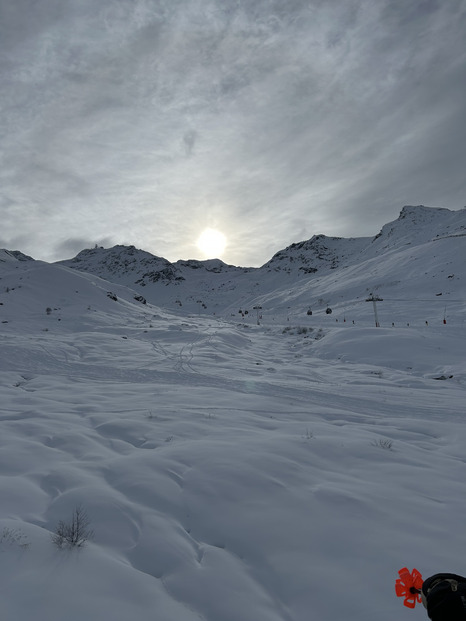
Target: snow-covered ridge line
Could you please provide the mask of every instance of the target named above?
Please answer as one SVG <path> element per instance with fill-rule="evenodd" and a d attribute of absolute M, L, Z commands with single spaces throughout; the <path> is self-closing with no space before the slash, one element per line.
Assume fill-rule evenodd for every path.
<path fill-rule="evenodd" d="M 295 243 L 278 252 L 261 268 L 243 268 L 227 265 L 221 261 L 178 261 L 173 264 L 164 259 L 133 247 L 118 246 L 108 249 L 99 248 L 81 251 L 75 258 L 60 264 L 95 274 L 112 281 L 131 286 L 154 303 L 183 312 L 188 309 L 194 312 L 201 300 L 200 312 L 233 313 L 262 304 L 284 307 L 301 300 L 298 308 L 315 305 L 315 299 L 326 299 L 330 304 L 348 288 L 348 273 L 354 274 L 351 286 L 353 296 L 360 294 L 375 281 L 380 283 L 379 273 L 383 265 L 387 266 L 396 259 L 405 263 L 404 272 L 419 282 L 426 279 L 421 262 L 414 262 L 414 257 L 430 253 L 427 244 L 440 237 L 447 238 L 454 244 L 466 229 L 466 209 L 455 211 L 420 206 L 414 207 L 407 206 L 402 209 L 398 219 L 383 226 L 380 232 L 373 237 L 350 238 L 330 237 L 321 234 L 304 241 Z M 441 268 L 439 257 L 431 271 L 440 282 L 443 269 L 448 269 L 450 258 L 444 257 L 445 268 Z M 451 252 L 458 260 L 458 250 L 451 247 Z M 455 274 L 464 271 L 458 267 Z M 394 279 L 386 277 L 389 284 Z"/>
<path fill-rule="evenodd" d="M 0 262 L 15 261 L 33 261 L 32 257 L 26 255 L 19 251 L 15 250 L 12 251 L 4 249 L 0 249 Z"/>
<path fill-rule="evenodd" d="M 294 243 L 277 253 L 261 268 L 244 268 L 228 265 L 218 259 L 205 261 L 181 260 L 173 263 L 132 246 L 85 249 L 72 259 L 58 262 L 62 266 L 98 276 L 110 282 L 129 287 L 155 305 L 183 314 L 191 312 L 232 316 L 258 306 L 300 314 L 325 303 L 334 306 L 365 295 L 368 291 L 383 290 L 395 297 L 406 296 L 404 289 L 407 277 L 410 282 L 410 295 L 432 288 L 457 300 L 463 295 L 465 262 L 462 239 L 466 233 L 466 209 L 456 211 L 419 206 L 403 208 L 398 219 L 383 226 L 375 237 L 345 238 L 316 235 L 305 241 Z M 403 279 L 392 278 L 393 271 L 403 273 Z M 438 242 L 434 250 L 430 244 L 434 240 Z M 439 243 L 449 244 L 439 250 Z"/>

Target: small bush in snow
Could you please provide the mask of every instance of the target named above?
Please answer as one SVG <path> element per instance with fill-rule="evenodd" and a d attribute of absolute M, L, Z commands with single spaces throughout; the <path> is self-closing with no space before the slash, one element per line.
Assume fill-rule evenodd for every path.
<path fill-rule="evenodd" d="M 21 530 L 17 529 L 13 529 L 5 527 L 2 532 L 0 536 L 0 548 L 3 547 L 16 545 L 17 546 L 24 550 L 28 548 L 30 544 L 26 537 Z"/>
<path fill-rule="evenodd" d="M 282 331 L 283 334 L 300 335 L 307 335 L 307 334 L 312 332 L 314 328 L 310 328 L 301 326 L 287 326 L 289 327 L 285 327 Z"/>
<path fill-rule="evenodd" d="M 52 541 L 58 548 L 69 547 L 81 547 L 89 540 L 93 538 L 93 531 L 89 529 L 89 520 L 86 512 L 81 506 L 77 506 L 74 510 L 71 518 L 68 522 L 60 521 L 57 526 L 55 532 L 52 536 Z"/>
<path fill-rule="evenodd" d="M 393 440 L 385 439 L 382 438 L 372 442 L 372 445 L 387 450 L 391 450 L 393 445 Z"/>

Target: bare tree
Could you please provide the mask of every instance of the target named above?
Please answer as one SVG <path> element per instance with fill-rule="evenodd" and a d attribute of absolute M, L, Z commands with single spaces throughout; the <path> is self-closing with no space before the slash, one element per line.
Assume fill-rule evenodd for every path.
<path fill-rule="evenodd" d="M 60 521 L 57 526 L 55 532 L 52 536 L 52 542 L 60 548 L 67 547 L 81 547 L 89 540 L 93 538 L 94 533 L 89 528 L 90 522 L 86 512 L 80 504 L 74 510 L 71 518 L 69 522 Z"/>

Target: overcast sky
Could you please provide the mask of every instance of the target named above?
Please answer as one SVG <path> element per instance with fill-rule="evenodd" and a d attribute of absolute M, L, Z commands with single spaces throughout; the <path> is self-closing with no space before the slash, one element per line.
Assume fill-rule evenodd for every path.
<path fill-rule="evenodd" d="M 402 206 L 421 204 L 458 210 L 466 205 L 466 0 L 0 0 L 0 245 L 49 261 L 72 257 L 85 247 L 131 244 L 168 259 L 204 258 L 195 242 L 205 227 L 220 229 L 229 241 L 222 260 L 238 265 L 261 265 L 280 249 L 318 233 L 348 237 L 375 235 L 385 223 L 397 218 Z"/>

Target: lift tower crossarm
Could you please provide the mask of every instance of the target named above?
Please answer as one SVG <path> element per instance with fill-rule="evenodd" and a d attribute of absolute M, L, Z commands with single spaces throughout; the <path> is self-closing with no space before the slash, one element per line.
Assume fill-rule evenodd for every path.
<path fill-rule="evenodd" d="M 375 321 L 375 325 L 376 327 L 380 327 L 380 323 L 379 323 L 377 311 L 376 302 L 381 301 L 384 299 L 377 295 L 375 297 L 373 293 L 371 293 L 369 297 L 366 300 L 366 302 L 372 302 L 373 304 L 374 313 Z"/>

